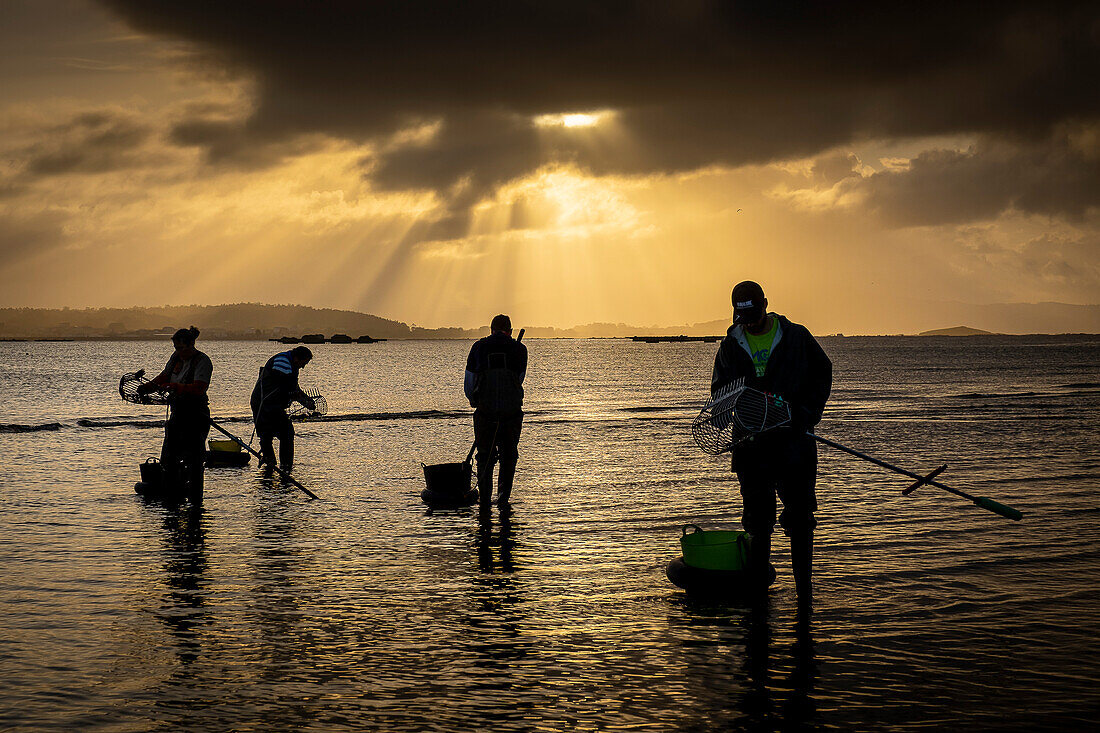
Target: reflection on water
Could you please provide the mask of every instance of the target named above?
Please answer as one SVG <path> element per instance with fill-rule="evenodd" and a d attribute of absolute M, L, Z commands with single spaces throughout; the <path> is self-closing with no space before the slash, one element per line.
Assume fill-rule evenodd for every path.
<path fill-rule="evenodd" d="M 513 509 L 506 505 L 500 509 L 498 520 L 495 529 L 492 510 L 483 507 L 478 513 L 477 536 L 478 566 L 484 573 L 511 573 L 517 570 L 514 557 L 517 544 L 516 537 L 518 531 Z"/>
<path fill-rule="evenodd" d="M 738 729 L 753 730 L 799 729 L 814 726 L 818 721 L 814 687 L 818 672 L 812 626 L 809 618 L 801 618 L 792 624 L 778 616 L 767 598 L 747 605 L 723 605 L 684 597 L 673 605 L 674 614 L 669 617 L 669 625 L 689 624 L 695 633 L 682 644 L 684 674 L 692 694 L 690 708 L 695 714 L 684 728 L 694 730 Z M 781 634 L 774 632 L 777 625 L 783 629 Z"/>
<path fill-rule="evenodd" d="M 813 618 L 799 621 L 786 543 L 777 542 L 772 557 L 780 575 L 766 604 L 696 601 L 669 584 L 663 574 L 684 524 L 734 529 L 741 511 L 728 461 L 703 457 L 690 441 L 689 422 L 707 387 L 715 345 L 532 341 L 526 421 L 512 512 L 427 512 L 419 497 L 426 464 L 465 456 L 472 434 L 459 380 L 468 342 L 386 342 L 367 352 L 320 345 L 308 377 L 327 388 L 331 414 L 345 419 L 299 424 L 295 475 L 320 501 L 253 466 L 208 470 L 205 501 L 198 510 L 144 502 L 132 493 L 139 462 L 159 449 L 158 415 L 118 403 L 116 362 L 141 365 L 143 344 L 23 344 L 43 359 L 33 370 L 0 369 L 7 424 L 61 424 L 57 429 L 5 433 L 0 540 L 2 624 L 0 728 L 46 730 L 548 730 L 725 730 L 940 728 L 1088 729 L 1100 704 L 1100 429 L 1100 341 L 822 340 L 837 367 L 837 385 L 821 434 L 916 471 L 948 462 L 948 484 L 1016 506 L 1026 518 L 1014 524 L 933 489 L 902 498 L 907 481 L 822 447 Z M 245 419 L 255 364 L 269 344 L 215 342 L 206 350 L 215 361 L 214 410 L 219 417 Z M 36 388 L 46 373 L 58 389 Z M 52 394 L 55 404 L 25 397 Z"/>
<path fill-rule="evenodd" d="M 164 624 L 174 642 L 178 663 L 173 673 L 176 678 L 184 681 L 194 675 L 192 664 L 201 654 L 203 629 L 210 623 L 209 611 L 206 607 L 205 579 L 208 563 L 204 545 L 206 514 L 201 505 L 196 507 L 186 504 L 163 512 L 162 548 L 165 583 L 168 590 L 160 607 L 155 614 L 158 620 Z"/>

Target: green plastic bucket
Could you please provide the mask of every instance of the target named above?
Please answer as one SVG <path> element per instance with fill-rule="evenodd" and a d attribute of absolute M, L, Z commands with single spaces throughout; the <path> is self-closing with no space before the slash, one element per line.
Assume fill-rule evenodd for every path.
<path fill-rule="evenodd" d="M 744 531 L 712 530 L 704 531 L 696 525 L 685 525 L 680 540 L 685 564 L 695 568 L 711 570 L 742 570 L 748 565 L 749 535 Z"/>

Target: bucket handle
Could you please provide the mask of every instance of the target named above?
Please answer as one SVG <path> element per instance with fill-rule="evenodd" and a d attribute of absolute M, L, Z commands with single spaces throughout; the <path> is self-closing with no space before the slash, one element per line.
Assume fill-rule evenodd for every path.
<path fill-rule="evenodd" d="M 683 536 L 687 536 L 698 532 L 704 532 L 698 525 L 692 524 L 687 524 L 682 527 Z M 696 531 L 688 533 L 688 529 L 692 528 Z"/>

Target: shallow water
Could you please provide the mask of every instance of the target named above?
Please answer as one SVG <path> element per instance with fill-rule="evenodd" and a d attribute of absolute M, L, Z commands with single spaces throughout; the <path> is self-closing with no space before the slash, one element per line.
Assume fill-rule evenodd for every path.
<path fill-rule="evenodd" d="M 291 486 L 263 479 L 257 468 L 208 470 L 204 508 L 192 513 L 144 502 L 132 492 L 140 460 L 159 453 L 161 409 L 124 404 L 116 395 L 119 374 L 143 367 L 155 374 L 170 354 L 165 343 L 0 343 L 0 443 L 3 447 L 0 615 L 0 727 L 22 729 L 401 730 L 685 730 L 798 728 L 883 729 L 1080 729 L 1093 726 L 1100 706 L 1100 420 L 1100 338 L 822 338 L 835 366 L 834 392 L 819 433 L 918 472 L 949 463 L 941 481 L 1022 509 L 1025 521 L 1014 523 L 931 487 L 900 497 L 909 479 L 821 447 L 815 612 L 810 628 L 798 627 L 786 548 L 775 540 L 779 579 L 765 608 L 690 599 L 663 576 L 684 523 L 736 529 L 740 506 L 726 459 L 704 456 L 691 442 L 690 421 L 706 394 L 716 345 L 531 340 L 527 409 L 512 517 L 483 524 L 469 513 L 428 513 L 420 501 L 421 465 L 463 458 L 473 433 L 460 385 L 468 342 L 420 341 L 318 346 L 301 383 L 323 388 L 330 419 L 299 424 L 297 477 L 324 500 L 313 502 Z M 199 342 L 213 360 L 212 413 L 247 441 L 251 430 L 247 402 L 256 370 L 279 346 L 262 342 Z"/>

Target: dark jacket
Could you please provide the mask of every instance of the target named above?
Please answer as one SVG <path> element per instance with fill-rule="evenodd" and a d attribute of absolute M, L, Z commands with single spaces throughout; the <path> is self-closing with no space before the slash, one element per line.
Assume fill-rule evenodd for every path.
<path fill-rule="evenodd" d="M 528 356 L 526 346 L 503 333 L 495 333 L 476 342 L 471 349 L 467 362 L 464 390 L 471 404 L 480 411 L 496 416 L 507 416 L 520 414 L 524 395 L 522 385 L 526 372 Z"/>
<path fill-rule="evenodd" d="M 294 364 L 290 352 L 284 352 L 271 357 L 261 370 L 251 397 L 251 406 L 253 413 L 266 412 L 282 412 L 295 400 L 304 395 L 299 387 L 298 379 L 299 369 Z"/>
<path fill-rule="evenodd" d="M 721 344 L 715 360 L 712 378 L 712 393 L 723 386 L 743 377 L 747 386 L 779 395 L 792 404 L 792 424 L 800 430 L 810 429 L 820 421 L 832 384 L 832 363 L 805 326 L 793 323 L 783 316 L 771 314 L 779 320 L 779 328 L 763 377 L 757 377 L 742 325 L 731 326 Z"/>

